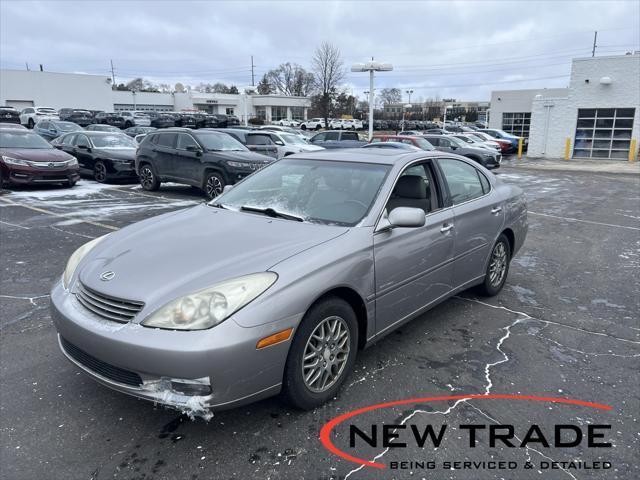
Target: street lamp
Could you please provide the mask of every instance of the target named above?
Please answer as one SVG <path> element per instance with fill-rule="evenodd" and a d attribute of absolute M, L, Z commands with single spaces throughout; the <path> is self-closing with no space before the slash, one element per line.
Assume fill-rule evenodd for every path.
<path fill-rule="evenodd" d="M 413 92 L 412 88 L 411 90 L 406 90 L 406 92 L 408 95 L 408 102 L 410 105 L 411 101 L 411 95 Z"/>
<path fill-rule="evenodd" d="M 351 72 L 369 72 L 370 76 L 369 103 L 369 128 L 368 137 L 371 141 L 373 134 L 373 115 L 374 93 L 374 71 L 392 71 L 394 67 L 390 64 L 373 61 L 353 64 L 351 67 Z"/>
<path fill-rule="evenodd" d="M 442 128 L 444 129 L 446 125 L 447 111 L 447 110 L 452 108 L 453 107 L 449 105 L 445 105 L 444 112 L 443 124 Z"/>

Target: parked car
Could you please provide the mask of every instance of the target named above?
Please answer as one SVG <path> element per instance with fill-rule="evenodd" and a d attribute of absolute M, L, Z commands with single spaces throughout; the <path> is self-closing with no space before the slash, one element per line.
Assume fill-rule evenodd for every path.
<path fill-rule="evenodd" d="M 423 150 L 430 151 L 435 150 L 435 147 L 427 140 L 421 135 L 415 136 L 392 135 L 374 135 L 371 141 L 371 144 L 376 143 L 382 143 L 386 142 L 401 143 L 411 145 L 415 147 Z"/>
<path fill-rule="evenodd" d="M 120 133 L 123 131 L 117 127 L 109 125 L 99 124 L 92 124 L 84 128 L 87 131 L 96 131 L 107 132 Z"/>
<path fill-rule="evenodd" d="M 117 113 L 111 112 L 98 112 L 94 117 L 94 123 L 99 124 L 104 124 L 116 127 L 119 129 L 125 128 L 125 120 L 123 116 Z"/>
<path fill-rule="evenodd" d="M 142 188 L 150 191 L 157 190 L 163 182 L 170 181 L 195 186 L 203 189 L 209 199 L 221 194 L 226 185 L 232 185 L 257 170 L 267 165 L 272 160 L 263 155 L 253 153 L 230 135 L 212 130 L 194 130 L 174 128 L 148 134 L 139 146 L 136 158 L 136 170 L 139 175 Z"/>
<path fill-rule="evenodd" d="M 393 149 L 400 150 L 417 151 L 422 150 L 410 143 L 401 142 L 397 141 L 379 141 L 377 142 L 373 142 L 362 146 L 361 148 L 372 148 Z"/>
<path fill-rule="evenodd" d="M 149 117 L 145 112 L 135 111 L 121 111 L 117 113 L 124 118 L 124 126 L 122 127 L 126 129 L 135 126 L 141 126 L 146 127 L 150 126 L 151 121 Z"/>
<path fill-rule="evenodd" d="M 295 120 L 289 119 L 282 119 L 274 123 L 276 125 L 284 127 L 298 127 L 300 126 L 300 122 Z"/>
<path fill-rule="evenodd" d="M 437 150 L 448 153 L 453 153 L 464 156 L 475 161 L 488 169 L 494 169 L 500 167 L 502 156 L 499 152 L 485 148 L 471 146 L 451 135 L 439 135 L 425 134 L 424 138 L 430 142 Z"/>
<path fill-rule="evenodd" d="M 398 135 L 414 136 L 421 135 L 422 133 L 416 130 L 406 130 L 398 132 Z"/>
<path fill-rule="evenodd" d="M 82 127 L 72 122 L 56 120 L 45 120 L 38 121 L 34 127 L 33 131 L 49 141 L 65 133 L 82 130 L 84 129 Z"/>
<path fill-rule="evenodd" d="M 158 130 L 154 127 L 144 126 L 134 126 L 126 129 L 122 132 L 124 133 L 131 137 L 136 137 L 137 135 L 149 133 L 153 131 Z"/>
<path fill-rule="evenodd" d="M 295 153 L 316 151 L 324 149 L 323 147 L 310 144 L 306 139 L 298 135 L 285 132 L 271 131 L 254 131 L 247 134 L 247 145 L 273 145 L 277 146 L 278 150 L 277 158 L 281 158 Z"/>
<path fill-rule="evenodd" d="M 73 156 L 57 150 L 43 138 L 32 131 L 15 128 L 1 128 L 0 133 L 0 188 L 6 185 L 43 184 L 61 184 L 72 188 L 79 178 L 78 171 L 78 162 Z"/>
<path fill-rule="evenodd" d="M 150 119 L 150 126 L 157 128 L 169 128 L 175 126 L 175 119 L 170 115 L 163 112 L 159 112 L 151 111 L 146 113 Z"/>
<path fill-rule="evenodd" d="M 248 140 L 248 135 L 255 130 L 251 129 L 229 128 L 222 129 L 211 129 L 211 130 L 220 132 L 231 136 L 253 152 L 271 157 L 275 159 L 279 158 L 279 147 L 272 142 L 266 142 L 262 144 L 256 139 Z M 286 128 L 285 126 L 280 128 Z"/>
<path fill-rule="evenodd" d="M 0 106 L 0 122 L 2 123 L 21 124 L 20 116 L 20 112 L 16 109 L 12 107 L 8 106 Z"/>
<path fill-rule="evenodd" d="M 450 132 L 442 128 L 429 128 L 423 133 L 427 134 L 446 135 L 450 133 Z"/>
<path fill-rule="evenodd" d="M 303 130 L 318 130 L 322 128 L 326 128 L 327 126 L 325 120 L 321 118 L 314 118 L 301 122 L 300 127 Z"/>
<path fill-rule="evenodd" d="M 173 113 L 171 114 L 174 119 L 175 125 L 177 127 L 190 128 L 194 129 L 197 128 L 198 124 L 195 114 L 190 112 L 182 112 L 178 113 Z"/>
<path fill-rule="evenodd" d="M 26 130 L 28 129 L 24 126 L 18 123 L 8 123 L 0 122 L 0 129 L 13 129 Z"/>
<path fill-rule="evenodd" d="M 468 135 L 488 142 L 493 142 L 499 144 L 500 150 L 503 155 L 507 153 L 512 149 L 512 145 L 511 141 L 503 139 L 495 138 L 488 134 L 481 131 L 470 132 Z"/>
<path fill-rule="evenodd" d="M 508 151 L 508 153 L 512 153 L 517 151 L 520 137 L 511 134 L 499 129 L 481 129 L 480 132 L 485 133 L 497 139 L 506 140 L 511 143 L 511 147 Z"/>
<path fill-rule="evenodd" d="M 357 148 L 366 144 L 367 142 L 360 139 L 358 133 L 351 131 L 326 131 L 317 134 L 310 138 L 309 142 L 314 145 L 326 148 Z"/>
<path fill-rule="evenodd" d="M 233 115 L 227 115 L 227 126 L 229 127 L 240 126 L 240 120 L 237 116 Z"/>
<path fill-rule="evenodd" d="M 213 201 L 132 224 L 86 243 L 71 256 L 61 277 L 53 285 L 50 296 L 51 314 L 63 354 L 86 374 L 111 389 L 198 415 L 253 402 L 282 392 L 291 405 L 312 410 L 335 397 L 353 370 L 358 352 L 448 298 L 474 286 L 486 296 L 495 296 L 504 288 L 512 258 L 520 251 L 527 234 L 527 205 L 521 188 L 497 180 L 491 172 L 463 157 L 435 152 L 402 152 L 361 148 L 344 151 L 310 153 L 278 160 L 227 191 Z"/>
<path fill-rule="evenodd" d="M 454 137 L 459 139 L 472 146 L 475 146 L 483 148 L 487 148 L 494 151 L 501 151 L 500 143 L 483 140 L 475 136 L 470 133 L 459 133 L 457 134 L 453 134 Z"/>
<path fill-rule="evenodd" d="M 27 107 L 21 111 L 19 118 L 21 124 L 26 126 L 31 129 L 34 127 L 37 122 L 43 119 L 58 120 L 59 118 L 56 110 L 52 108 L 48 107 Z"/>
<path fill-rule="evenodd" d="M 90 132 L 86 131 L 66 134 L 52 141 L 53 146 L 76 157 L 80 168 L 80 173 L 91 177 L 100 184 L 112 180 L 137 178 L 134 166 L 135 154 L 138 144 L 131 138 L 123 133 L 101 132 L 94 131 Z"/>
<path fill-rule="evenodd" d="M 363 124 L 361 120 L 353 119 L 343 119 L 341 128 L 343 129 L 350 130 L 359 130 L 363 129 Z"/>
<path fill-rule="evenodd" d="M 62 121 L 67 121 L 75 123 L 81 127 L 85 127 L 93 123 L 93 115 L 90 111 L 82 109 L 63 108 L 59 110 L 59 119 Z"/>

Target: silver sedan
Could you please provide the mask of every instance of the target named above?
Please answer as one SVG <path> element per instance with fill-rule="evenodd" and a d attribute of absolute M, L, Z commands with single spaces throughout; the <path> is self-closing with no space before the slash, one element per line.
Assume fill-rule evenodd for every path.
<path fill-rule="evenodd" d="M 91 377 L 112 389 L 194 413 L 237 406 L 282 392 L 292 405 L 307 410 L 334 397 L 354 366 L 357 352 L 454 294 L 473 286 L 486 295 L 496 295 L 506 282 L 510 261 L 524 243 L 527 230 L 526 203 L 521 189 L 502 182 L 477 163 L 452 153 L 351 149 L 292 155 L 253 174 L 209 203 L 145 220 L 87 243 L 70 256 L 64 275 L 52 288 L 52 313 L 63 354 Z"/>

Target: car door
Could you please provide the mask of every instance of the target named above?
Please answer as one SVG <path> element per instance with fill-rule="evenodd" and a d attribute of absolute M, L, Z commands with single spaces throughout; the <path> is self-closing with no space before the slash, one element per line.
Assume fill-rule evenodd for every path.
<path fill-rule="evenodd" d="M 325 132 L 325 137 L 324 142 L 320 143 L 319 145 L 325 148 L 341 148 L 342 146 L 340 143 L 340 132 L 334 131 Z"/>
<path fill-rule="evenodd" d="M 453 229 L 455 239 L 453 269 L 454 284 L 456 288 L 484 276 L 486 261 L 493 244 L 504 224 L 504 205 L 496 196 L 486 175 L 471 163 L 463 160 L 450 158 L 441 158 L 436 161 L 445 181 L 449 199 L 453 209 L 454 218 Z"/>
<path fill-rule="evenodd" d="M 162 178 L 177 178 L 175 169 L 177 165 L 174 161 L 175 150 L 176 134 L 171 132 L 163 132 L 158 134 L 155 143 L 152 147 L 154 161 L 153 163 L 157 174 Z"/>
<path fill-rule="evenodd" d="M 87 135 L 79 134 L 72 140 L 72 148 L 73 150 L 72 154 L 77 158 L 80 169 L 86 172 L 93 172 L 94 160 L 91 150 L 91 144 Z"/>
<path fill-rule="evenodd" d="M 319 133 L 314 136 L 309 140 L 311 144 L 324 147 L 324 145 L 326 138 L 326 133 Z"/>
<path fill-rule="evenodd" d="M 373 239 L 374 249 L 376 295 L 376 329 L 378 334 L 387 331 L 396 324 L 416 314 L 429 305 L 444 297 L 451 291 L 453 277 L 452 262 L 454 247 L 454 236 L 452 231 L 453 211 L 444 204 L 443 190 L 437 178 L 435 169 L 431 161 L 420 161 L 407 167 L 398 178 L 385 208 L 386 213 L 400 206 L 423 208 L 425 212 L 425 226 L 417 228 L 398 228 L 376 232 Z"/>
<path fill-rule="evenodd" d="M 202 184 L 203 174 L 201 157 L 202 159 L 203 150 L 193 136 L 187 133 L 177 133 L 175 154 L 172 159 L 172 167 L 171 169 L 173 176 L 186 182 L 198 186 Z"/>

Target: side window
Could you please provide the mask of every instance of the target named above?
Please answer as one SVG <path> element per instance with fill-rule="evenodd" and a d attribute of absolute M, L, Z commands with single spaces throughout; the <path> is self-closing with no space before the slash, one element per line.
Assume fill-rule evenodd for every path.
<path fill-rule="evenodd" d="M 453 204 L 456 205 L 479 197 L 485 194 L 477 169 L 466 162 L 454 159 L 439 159 L 438 161 L 447 183 Z"/>
<path fill-rule="evenodd" d="M 177 140 L 177 144 L 176 148 L 180 150 L 187 150 L 187 147 L 194 147 L 197 149 L 201 148 L 191 135 L 185 134 L 179 134 Z"/>
<path fill-rule="evenodd" d="M 342 140 L 353 140 L 358 141 L 359 139 L 358 134 L 354 132 L 343 132 L 342 135 Z"/>
<path fill-rule="evenodd" d="M 312 140 L 312 143 L 324 141 L 326 140 L 326 133 L 321 133 L 316 135 L 315 135 Z"/>
<path fill-rule="evenodd" d="M 428 137 L 427 140 L 435 147 L 440 146 L 439 138 L 435 137 Z"/>
<path fill-rule="evenodd" d="M 63 137 L 61 143 L 66 146 L 69 146 L 74 144 L 74 140 L 77 135 L 78 134 L 71 134 Z"/>
<path fill-rule="evenodd" d="M 160 146 L 171 148 L 174 148 L 176 134 L 164 133 L 163 134 L 159 134 L 157 137 L 156 143 L 159 147 Z"/>
<path fill-rule="evenodd" d="M 423 163 L 407 167 L 401 174 L 387 203 L 387 213 L 398 207 L 404 207 L 421 208 L 426 214 L 439 208 L 439 198 L 437 186 L 433 180 L 433 175 L 429 163 Z"/>
<path fill-rule="evenodd" d="M 330 141 L 338 141 L 339 139 L 339 132 L 326 132 L 325 136 L 326 134 L 325 140 Z"/>
<path fill-rule="evenodd" d="M 49 127 L 49 121 L 44 120 L 39 122 L 38 122 L 37 126 L 39 127 L 37 128 L 48 129 Z"/>
<path fill-rule="evenodd" d="M 84 135 L 77 135 L 77 137 L 75 139 L 75 145 L 78 146 L 83 146 L 90 147 L 90 144 L 88 138 Z"/>
<path fill-rule="evenodd" d="M 478 175 L 480 179 L 483 191 L 486 195 L 487 192 L 488 194 L 491 189 L 490 183 L 488 179 L 479 171 L 477 171 Z"/>
<path fill-rule="evenodd" d="M 272 143 L 269 135 L 263 135 L 259 134 L 261 135 L 248 135 L 247 138 L 247 145 L 271 145 Z"/>
<path fill-rule="evenodd" d="M 284 143 L 278 136 L 274 135 L 270 135 L 270 138 L 273 143 L 277 145 L 284 145 Z"/>
<path fill-rule="evenodd" d="M 450 148 L 452 145 L 451 141 L 448 139 L 443 138 L 439 139 L 439 146 L 441 147 Z"/>

